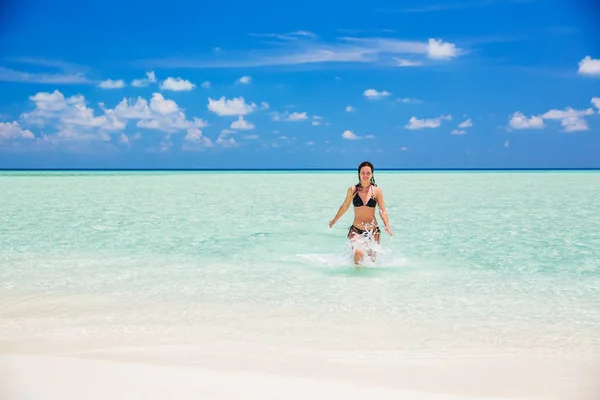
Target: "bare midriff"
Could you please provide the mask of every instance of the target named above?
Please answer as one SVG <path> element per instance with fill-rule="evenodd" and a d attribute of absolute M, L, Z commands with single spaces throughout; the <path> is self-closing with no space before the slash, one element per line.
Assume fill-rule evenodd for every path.
<path fill-rule="evenodd" d="M 367 207 L 364 206 L 360 207 L 355 206 L 354 209 L 355 212 L 353 224 L 356 228 L 363 230 L 370 230 L 374 228 L 378 225 L 377 221 L 375 217 L 375 208 Z"/>

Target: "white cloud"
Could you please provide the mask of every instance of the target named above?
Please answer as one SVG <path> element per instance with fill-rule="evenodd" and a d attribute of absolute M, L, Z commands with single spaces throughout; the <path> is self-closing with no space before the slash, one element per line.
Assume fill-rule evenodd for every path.
<path fill-rule="evenodd" d="M 228 68 L 272 66 L 297 65 L 311 63 L 376 63 L 388 65 L 398 64 L 397 58 L 408 54 L 433 59 L 449 59 L 465 53 L 454 44 L 431 38 L 427 41 L 404 40 L 399 38 L 363 37 L 339 37 L 330 42 L 325 42 L 306 37 L 300 36 L 292 40 L 275 43 L 271 42 L 272 48 L 252 48 L 242 52 L 229 52 L 216 58 L 213 54 L 199 59 L 173 59 L 151 60 L 152 65 L 167 68 L 213 68 L 217 67 Z M 400 64 L 415 64 L 423 61 L 417 59 L 407 61 L 401 57 Z M 285 35 L 273 34 L 264 34 L 259 36 L 279 37 Z"/>
<path fill-rule="evenodd" d="M 63 111 L 61 118 L 62 123 L 69 127 L 80 127 L 99 128 L 103 130 L 121 130 L 125 128 L 125 123 L 119 120 L 111 113 L 100 116 L 94 116 L 95 112 L 85 104 L 83 96 L 80 97 L 81 101 L 75 103 Z"/>
<path fill-rule="evenodd" d="M 230 134 L 236 133 L 236 131 L 234 130 L 226 129 L 222 129 L 221 132 L 220 136 L 224 137 Z"/>
<path fill-rule="evenodd" d="M 585 131 L 589 130 L 589 126 L 583 117 L 595 114 L 594 108 L 590 108 L 582 110 L 577 110 L 567 106 L 564 110 L 552 109 L 538 116 L 532 116 L 528 119 L 519 110 L 513 114 L 509 123 L 510 127 L 516 129 L 539 129 L 544 128 L 544 120 L 560 120 L 564 132 Z M 591 102 L 597 107 L 600 99 L 592 98 Z"/>
<path fill-rule="evenodd" d="M 18 138 L 27 139 L 32 139 L 36 136 L 29 130 L 21 128 L 20 124 L 16 121 L 10 123 L 0 123 L 0 141 L 4 140 L 13 139 L 20 139 Z"/>
<path fill-rule="evenodd" d="M 189 81 L 190 80 L 185 80 L 181 78 L 177 78 L 169 77 L 160 84 L 161 90 L 180 91 L 190 91 L 194 89 L 196 85 Z"/>
<path fill-rule="evenodd" d="M 507 139 L 504 144 L 504 147 L 509 147 L 509 142 Z"/>
<path fill-rule="evenodd" d="M 355 108 L 349 105 L 347 107 L 346 105 L 345 111 L 348 112 L 355 112 L 356 110 Z"/>
<path fill-rule="evenodd" d="M 125 144 L 129 144 L 130 142 L 130 138 L 126 135 L 123 132 L 120 136 L 120 142 Z"/>
<path fill-rule="evenodd" d="M 594 110 L 590 108 L 585 110 L 576 110 L 568 106 L 565 110 L 561 110 L 553 109 L 540 116 L 544 119 L 557 119 L 574 118 L 578 118 L 580 117 L 594 114 Z"/>
<path fill-rule="evenodd" d="M 580 118 L 579 118 L 570 117 L 566 118 L 561 121 L 561 125 L 563 126 L 565 132 L 584 131 L 590 130 L 589 129 L 589 127 L 586 121 Z"/>
<path fill-rule="evenodd" d="M 218 144 L 224 147 L 232 147 L 236 145 L 236 142 L 234 138 L 230 138 L 226 139 L 221 137 L 219 137 L 216 142 Z"/>
<path fill-rule="evenodd" d="M 355 133 L 350 130 L 347 130 L 342 133 L 342 138 L 349 140 L 356 140 L 360 138 L 355 134 Z"/>
<path fill-rule="evenodd" d="M 152 118 L 152 111 L 150 108 L 147 100 L 140 97 L 138 97 L 136 102 L 129 107 L 129 101 L 125 98 L 116 106 L 114 110 L 107 110 L 104 112 L 113 112 L 117 118 L 122 119 L 148 119 Z"/>
<path fill-rule="evenodd" d="M 584 110 L 576 110 L 570 107 L 568 107 L 564 110 L 553 109 L 540 116 L 542 119 L 561 120 L 561 124 L 566 132 L 581 131 L 587 131 L 589 128 L 586 122 L 582 117 L 594 114 L 594 110 L 591 108 Z"/>
<path fill-rule="evenodd" d="M 407 151 L 408 149 L 408 147 L 404 146 L 401 148 L 401 151 Z"/>
<path fill-rule="evenodd" d="M 396 65 L 402 67 L 411 67 L 422 66 L 424 62 L 408 60 L 407 59 L 395 58 L 394 60 L 396 61 Z"/>
<path fill-rule="evenodd" d="M 233 116 L 246 115 L 252 113 L 256 108 L 256 104 L 254 103 L 247 104 L 243 97 L 235 98 L 231 100 L 227 100 L 223 95 L 220 99 L 214 100 L 211 98 L 208 99 L 208 109 L 213 112 L 220 116 Z"/>
<path fill-rule="evenodd" d="M 107 89 L 117 89 L 125 87 L 125 82 L 122 80 L 114 80 L 108 79 L 104 81 L 103 81 L 98 85 L 100 88 Z"/>
<path fill-rule="evenodd" d="M 440 126 L 442 120 L 450 120 L 452 119 L 451 115 L 442 115 L 436 118 L 424 119 L 419 119 L 413 116 L 409 119 L 409 123 L 404 126 L 405 129 L 416 130 L 426 128 L 436 128 Z"/>
<path fill-rule="evenodd" d="M 244 84 L 250 84 L 252 80 L 253 79 L 249 76 L 243 76 L 237 80 L 237 83 Z"/>
<path fill-rule="evenodd" d="M 593 59 L 589 56 L 585 56 L 579 63 L 578 73 L 582 75 L 587 75 L 600 76 L 600 59 Z"/>
<path fill-rule="evenodd" d="M 155 112 L 159 114 L 164 115 L 175 113 L 179 111 L 179 108 L 175 101 L 164 98 L 162 94 L 158 93 L 154 93 L 151 100 L 150 105 L 150 109 Z"/>
<path fill-rule="evenodd" d="M 101 114 L 97 116 L 94 109 L 88 107 L 83 96 L 77 95 L 66 98 L 57 90 L 52 93 L 41 92 L 29 98 L 37 105 L 32 112 L 21 114 L 22 119 L 29 123 L 39 124 L 43 126 L 49 125 L 57 131 L 48 140 L 57 141 L 61 139 L 80 140 L 110 140 L 111 136 L 106 133 L 125 130 L 128 120 L 138 120 L 137 127 L 159 130 L 170 133 L 192 128 L 200 128 L 206 126 L 206 122 L 200 119 L 187 120 L 185 114 L 174 101 L 165 98 L 159 93 L 155 93 L 149 102 L 139 96 L 136 101 L 128 101 L 125 97 L 114 109 L 106 108 L 103 102 L 98 104 Z"/>
<path fill-rule="evenodd" d="M 314 146 L 315 144 L 315 142 L 313 141 L 307 141 L 306 144 L 308 146 Z"/>
<path fill-rule="evenodd" d="M 145 87 L 149 85 L 151 83 L 156 83 L 156 76 L 154 72 L 155 71 L 149 71 L 147 72 L 146 73 L 146 78 L 142 79 L 134 79 L 132 82 L 132 86 L 135 87 Z"/>
<path fill-rule="evenodd" d="M 459 128 L 468 128 L 473 126 L 472 120 L 471 119 L 467 119 L 467 120 L 459 124 Z"/>
<path fill-rule="evenodd" d="M 368 89 L 363 92 L 364 96 L 370 99 L 379 99 L 390 95 L 390 93 L 384 90 L 380 92 L 374 89 Z"/>
<path fill-rule="evenodd" d="M 322 123 L 323 117 L 315 115 L 311 118 L 313 118 L 312 125 L 314 126 L 318 126 L 322 125 Z"/>
<path fill-rule="evenodd" d="M 207 89 L 211 87 L 211 82 L 209 81 L 204 81 L 203 83 L 202 81 L 201 87 L 203 88 L 207 88 Z"/>
<path fill-rule="evenodd" d="M 22 114 L 20 117 L 28 123 L 43 126 L 52 122 L 58 123 L 60 129 L 66 132 L 73 132 L 66 135 L 70 137 L 76 136 L 77 127 L 82 128 L 97 128 L 107 130 L 119 130 L 124 128 L 124 123 L 120 121 L 112 114 L 108 114 L 96 117 L 93 109 L 87 107 L 84 96 L 76 95 L 66 98 L 60 91 L 56 90 L 52 93 L 44 92 L 40 92 L 29 98 L 36 104 L 36 108 L 31 112 Z"/>
<path fill-rule="evenodd" d="M 537 116 L 532 116 L 528 119 L 522 112 L 518 111 L 513 114 L 509 123 L 510 127 L 514 129 L 540 129 L 544 127 L 543 119 Z"/>
<path fill-rule="evenodd" d="M 240 115 L 237 120 L 232 123 L 230 127 L 231 128 L 237 130 L 251 130 L 255 128 L 255 125 L 245 120 L 244 120 L 243 116 Z"/>
<path fill-rule="evenodd" d="M 446 59 L 450 58 L 455 57 L 459 55 L 459 51 L 454 44 L 441 41 L 443 40 L 429 38 L 428 42 L 427 51 L 429 57 L 433 59 Z"/>
<path fill-rule="evenodd" d="M 599 115 L 600 113 L 600 97 L 594 97 L 595 98 L 592 98 L 591 102 L 598 110 Z"/>
<path fill-rule="evenodd" d="M 0 67 L 0 81 L 11 82 L 43 83 L 46 84 L 84 84 L 91 83 L 91 80 L 86 77 L 83 73 L 55 73 L 51 74 L 45 73 L 31 73 L 13 70 L 4 67 Z"/>
<path fill-rule="evenodd" d="M 458 130 L 456 129 L 451 131 L 452 134 L 459 135 L 466 134 L 466 131 L 464 130 Z"/>
<path fill-rule="evenodd" d="M 296 112 L 290 113 L 287 111 L 283 113 L 274 113 L 273 118 L 274 121 L 281 121 L 294 122 L 307 120 L 309 117 L 306 112 Z"/>
<path fill-rule="evenodd" d="M 213 145 L 212 141 L 208 138 L 204 136 L 203 135 L 201 130 L 197 128 L 189 128 L 187 131 L 186 135 L 183 140 L 190 142 L 199 143 L 206 147 L 212 147 Z"/>
<path fill-rule="evenodd" d="M 401 98 L 397 99 L 397 102 L 399 102 L 407 104 L 420 104 L 424 102 L 420 99 L 404 97 L 406 98 Z"/>
<path fill-rule="evenodd" d="M 68 106 L 67 101 L 62 93 L 56 90 L 52 93 L 44 92 L 40 92 L 29 98 L 35 103 L 36 107 L 32 112 L 23 114 L 20 116 L 30 123 L 35 123 L 43 126 L 45 122 L 45 118 L 49 118 L 53 117 Z M 70 98 L 69 102 L 73 103 L 73 98 Z"/>

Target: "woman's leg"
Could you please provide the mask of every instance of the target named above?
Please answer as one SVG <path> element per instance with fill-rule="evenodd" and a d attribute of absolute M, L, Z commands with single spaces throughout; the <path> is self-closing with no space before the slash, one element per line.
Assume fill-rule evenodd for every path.
<path fill-rule="evenodd" d="M 375 240 L 378 245 L 380 244 L 380 230 L 377 226 L 373 231 L 373 236 Z M 369 249 L 368 254 L 368 255 L 371 259 L 373 263 L 374 262 L 376 261 L 376 251 L 372 249 Z"/>
<path fill-rule="evenodd" d="M 354 257 L 354 261 L 355 265 L 362 263 L 364 256 L 362 249 L 357 248 L 354 244 L 358 240 L 360 239 L 361 235 L 361 233 L 353 226 L 350 227 L 347 237 L 351 240 L 352 244 L 353 242 L 352 249 Z"/>

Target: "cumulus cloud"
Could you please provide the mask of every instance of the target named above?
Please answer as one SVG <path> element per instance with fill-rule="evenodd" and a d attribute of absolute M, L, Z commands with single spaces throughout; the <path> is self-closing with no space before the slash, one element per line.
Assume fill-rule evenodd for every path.
<path fill-rule="evenodd" d="M 150 71 L 146 72 L 146 78 L 140 79 L 134 79 L 131 83 L 133 87 L 145 87 L 149 85 L 151 83 L 156 83 L 156 76 L 154 72 L 155 71 Z"/>
<path fill-rule="evenodd" d="M 66 132 L 74 131 L 78 128 L 97 128 L 110 131 L 124 129 L 124 124 L 113 115 L 107 114 L 100 116 L 94 116 L 94 110 L 88 107 L 84 97 L 80 95 L 76 95 L 66 98 L 60 91 L 56 90 L 52 93 L 44 92 L 40 92 L 29 98 L 34 102 L 36 106 L 34 110 L 28 113 L 22 113 L 21 118 L 27 123 L 44 126 L 50 123 L 58 123 L 62 128 Z"/>
<path fill-rule="evenodd" d="M 349 130 L 345 130 L 342 134 L 342 138 L 349 140 L 356 140 L 359 138 L 353 131 Z"/>
<path fill-rule="evenodd" d="M 347 107 L 346 105 L 345 111 L 348 112 L 355 112 L 356 110 L 355 108 L 349 105 Z"/>
<path fill-rule="evenodd" d="M 451 131 L 452 134 L 459 135 L 466 134 L 466 131 L 464 130 L 460 130 L 456 129 Z"/>
<path fill-rule="evenodd" d="M 585 131 L 589 129 L 587 122 L 582 117 L 594 114 L 594 110 L 591 108 L 584 110 L 578 110 L 568 107 L 564 110 L 553 109 L 545 113 L 541 117 L 542 119 L 561 120 L 561 124 L 565 132 L 581 131 Z"/>
<path fill-rule="evenodd" d="M 585 56 L 579 63 L 578 73 L 582 75 L 600 76 L 600 59 L 593 59 L 589 56 Z"/>
<path fill-rule="evenodd" d="M 509 122 L 509 126 L 514 129 L 540 129 L 544 127 L 543 119 L 537 116 L 532 116 L 528 118 L 521 112 L 517 110 L 512 116 Z"/>
<path fill-rule="evenodd" d="M 471 119 L 467 119 L 467 120 L 459 124 L 459 128 L 468 128 L 473 126 L 472 120 Z"/>
<path fill-rule="evenodd" d="M 255 103 L 247 104 L 243 97 L 235 98 L 228 100 L 223 96 L 217 100 L 214 100 L 211 98 L 208 99 L 208 109 L 213 112 L 220 116 L 235 116 L 246 115 L 254 112 L 257 107 Z"/>
<path fill-rule="evenodd" d="M 249 76 L 243 76 L 237 80 L 237 83 L 242 84 L 250 84 L 252 80 L 253 79 Z"/>
<path fill-rule="evenodd" d="M 17 121 L 10 123 L 0 123 L 0 141 L 4 140 L 13 139 L 34 139 L 34 135 L 31 131 L 26 129 L 22 129 L 20 125 Z"/>
<path fill-rule="evenodd" d="M 189 81 L 181 78 L 177 78 L 169 77 L 163 81 L 160 85 L 161 90 L 180 91 L 190 91 L 194 89 L 196 85 Z"/>
<path fill-rule="evenodd" d="M 350 140 L 372 139 L 376 137 L 375 136 L 371 134 L 369 134 L 365 136 L 360 136 L 356 134 L 351 130 L 345 130 L 341 135 L 343 139 Z"/>
<path fill-rule="evenodd" d="M 225 147 L 232 147 L 236 145 L 237 144 L 234 138 L 233 137 L 229 138 L 227 138 L 219 137 L 216 142 L 217 144 L 222 146 Z"/>
<path fill-rule="evenodd" d="M 188 129 L 199 128 L 207 125 L 205 121 L 195 118 L 188 120 L 183 110 L 172 100 L 166 99 L 159 93 L 154 93 L 150 102 L 140 97 L 135 101 L 125 98 L 113 108 L 107 108 L 104 103 L 98 103 L 100 113 L 88 106 L 84 97 L 80 95 L 75 95 L 67 98 L 57 90 L 51 93 L 45 92 L 38 93 L 30 98 L 35 104 L 35 109 L 30 112 L 21 114 L 21 118 L 27 123 L 50 127 L 56 133 L 45 136 L 56 142 L 61 139 L 78 140 L 111 140 L 110 134 L 125 130 L 128 120 L 138 120 L 136 126 L 143 128 L 163 131 L 169 134 Z M 120 132 L 118 137 L 124 140 Z"/>
<path fill-rule="evenodd" d="M 519 111 L 515 112 L 512 116 L 509 122 L 509 126 L 514 129 L 540 129 L 545 127 L 544 120 L 556 120 L 560 121 L 564 132 L 586 131 L 590 129 L 584 117 L 595 114 L 594 108 L 590 108 L 582 110 L 577 110 L 567 106 L 564 110 L 552 109 L 543 114 L 527 118 Z M 594 98 L 591 102 L 594 104 Z"/>
<path fill-rule="evenodd" d="M 410 104 L 419 104 L 423 103 L 423 101 L 419 99 L 413 98 L 405 97 L 403 98 L 399 98 L 398 97 L 397 102 L 401 103 Z"/>
<path fill-rule="evenodd" d="M 591 102 L 598 110 L 599 115 L 600 113 L 600 97 L 594 97 L 595 98 L 592 98 Z"/>
<path fill-rule="evenodd" d="M 117 89 L 125 87 L 125 82 L 122 80 L 114 80 L 108 79 L 104 81 L 103 81 L 98 85 L 100 88 L 107 89 Z"/>
<path fill-rule="evenodd" d="M 423 119 L 419 119 L 414 116 L 410 118 L 408 124 L 404 125 L 404 129 L 415 130 L 427 128 L 436 128 L 440 126 L 442 120 L 451 120 L 453 116 L 449 115 L 442 115 L 436 118 Z"/>
<path fill-rule="evenodd" d="M 240 115 L 237 120 L 232 123 L 230 127 L 231 129 L 240 130 L 251 130 L 255 128 L 255 125 L 247 121 Z"/>
<path fill-rule="evenodd" d="M 189 128 L 184 138 L 184 140 L 188 142 L 197 143 L 201 144 L 206 147 L 211 147 L 214 145 L 210 139 L 204 136 L 201 130 L 197 128 Z"/>
<path fill-rule="evenodd" d="M 364 96 L 370 99 L 380 99 L 384 97 L 386 97 L 390 95 L 390 93 L 384 90 L 380 92 L 374 89 L 368 89 L 363 92 Z"/>
<path fill-rule="evenodd" d="M 459 51 L 454 44 L 441 41 L 443 40 L 430 38 L 428 41 L 427 49 L 427 53 L 430 58 L 435 59 L 447 59 L 455 57 L 459 55 Z"/>
<path fill-rule="evenodd" d="M 290 113 L 287 111 L 283 113 L 274 113 L 273 116 L 273 120 L 275 121 L 279 121 L 294 122 L 307 120 L 309 117 L 306 112 L 296 112 Z"/>

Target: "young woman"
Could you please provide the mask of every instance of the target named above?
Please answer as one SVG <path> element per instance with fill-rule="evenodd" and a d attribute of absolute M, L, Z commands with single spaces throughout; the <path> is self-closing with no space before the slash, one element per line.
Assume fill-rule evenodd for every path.
<path fill-rule="evenodd" d="M 370 162 L 366 161 L 359 165 L 358 169 L 359 183 L 348 188 L 346 197 L 343 203 L 340 207 L 335 217 L 329 223 L 330 228 L 343 216 L 350 206 L 351 202 L 354 206 L 354 220 L 348 231 L 348 238 L 352 241 L 353 245 L 354 263 L 358 265 L 364 260 L 364 252 L 358 245 L 359 240 L 367 240 L 374 239 L 379 245 L 380 241 L 380 230 L 375 215 L 375 206 L 379 205 L 379 213 L 388 234 L 392 237 L 393 233 L 390 227 L 387 213 L 384 202 L 382 191 L 375 183 L 374 175 L 374 167 Z M 375 255 L 370 250 L 369 255 L 374 261 Z"/>

